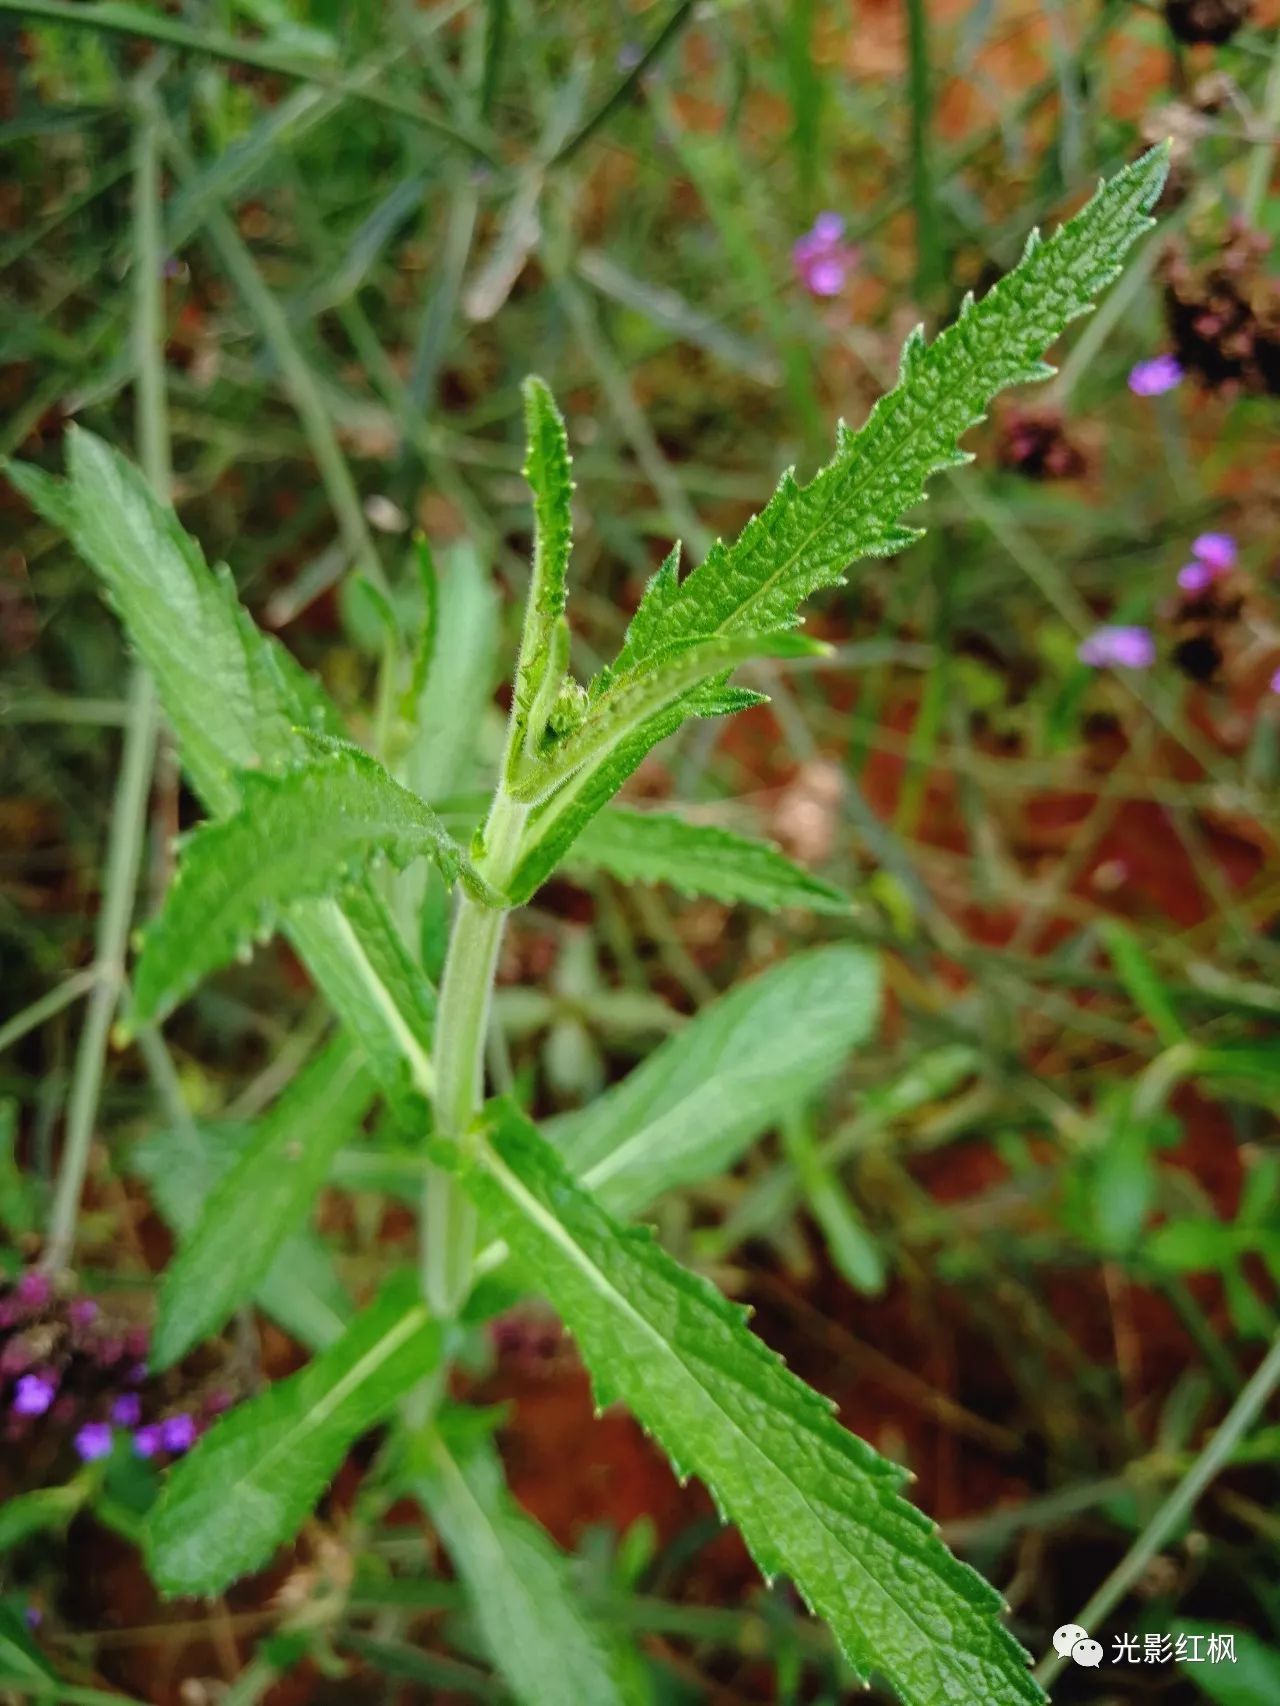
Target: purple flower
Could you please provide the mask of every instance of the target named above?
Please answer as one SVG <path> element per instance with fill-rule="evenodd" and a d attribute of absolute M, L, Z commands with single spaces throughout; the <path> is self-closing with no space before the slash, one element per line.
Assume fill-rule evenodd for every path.
<path fill-rule="evenodd" d="M 126 1393 L 117 1398 L 111 1408 L 111 1421 L 123 1427 L 133 1427 L 139 1422 L 141 1414 L 141 1397 L 136 1393 Z"/>
<path fill-rule="evenodd" d="M 197 1428 L 195 1420 L 190 1414 L 180 1413 L 165 1419 L 160 1425 L 160 1442 L 167 1451 L 175 1453 L 185 1452 L 194 1444 L 197 1437 Z"/>
<path fill-rule="evenodd" d="M 1151 631 L 1141 626 L 1111 625 L 1098 628 L 1080 645 L 1077 656 L 1082 663 L 1095 668 L 1115 667 L 1139 669 L 1149 668 L 1155 661 L 1155 644 Z"/>
<path fill-rule="evenodd" d="M 152 1458 L 162 1449 L 161 1430 L 158 1425 L 149 1425 L 138 1429 L 133 1442 L 135 1453 L 144 1458 Z"/>
<path fill-rule="evenodd" d="M 1174 355 L 1166 353 L 1138 363 L 1130 371 L 1128 382 L 1131 393 L 1141 397 L 1149 397 L 1164 394 L 1177 386 L 1183 378 L 1183 367 Z"/>
<path fill-rule="evenodd" d="M 99 1316 L 99 1305 L 92 1299 L 83 1298 L 75 1300 L 71 1305 L 68 1312 L 70 1321 L 73 1327 L 79 1330 L 84 1330 L 92 1326 Z"/>
<path fill-rule="evenodd" d="M 1225 573 L 1234 567 L 1237 557 L 1237 542 L 1231 534 L 1207 532 L 1196 537 L 1192 542 L 1191 551 L 1194 558 L 1212 570 Z"/>
<path fill-rule="evenodd" d="M 1280 695 L 1280 669 L 1277 669 L 1270 679 L 1269 688 L 1271 692 Z"/>
<path fill-rule="evenodd" d="M 78 1454 L 86 1463 L 102 1459 L 110 1454 L 113 1442 L 113 1432 L 111 1426 L 104 1422 L 89 1422 L 82 1426 L 75 1435 L 73 1443 Z"/>
<path fill-rule="evenodd" d="M 54 1400 L 57 1389 L 56 1382 L 48 1375 L 26 1374 L 17 1381 L 12 1409 L 18 1416 L 33 1417 L 42 1415 L 48 1411 Z"/>
<path fill-rule="evenodd" d="M 1218 576 L 1218 572 L 1209 564 L 1203 561 L 1195 560 L 1184 565 L 1180 570 L 1177 577 L 1177 583 L 1180 588 L 1188 593 L 1197 594 L 1204 591 Z"/>
<path fill-rule="evenodd" d="M 844 222 L 840 215 L 829 211 L 818 214 L 810 230 L 794 243 L 792 253 L 793 265 L 800 280 L 814 296 L 831 297 L 837 295 L 844 286 L 848 272 L 857 262 L 860 251 L 844 242 Z"/>

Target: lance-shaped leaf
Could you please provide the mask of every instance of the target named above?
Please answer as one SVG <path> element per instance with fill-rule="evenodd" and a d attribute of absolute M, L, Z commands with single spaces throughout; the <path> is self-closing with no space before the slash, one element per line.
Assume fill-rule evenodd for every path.
<path fill-rule="evenodd" d="M 148 1520 L 145 1539 L 150 1574 L 165 1595 L 211 1595 L 267 1562 L 276 1549 L 295 1535 L 331 1481 L 354 1441 L 388 1413 L 410 1388 L 439 1363 L 440 1329 L 429 1317 L 414 1277 L 405 1275 L 389 1283 L 376 1302 L 358 1317 L 341 1339 L 302 1370 L 225 1414 L 174 1469 Z"/>
<path fill-rule="evenodd" d="M 622 882 L 663 883 L 689 896 L 709 896 L 725 903 L 746 902 L 770 910 L 800 906 L 819 913 L 848 915 L 852 904 L 849 896 L 810 874 L 769 843 L 751 839 L 715 826 L 698 824 L 671 814 L 614 808 L 603 810 L 585 827 L 570 850 L 566 863 L 574 870 L 602 869 Z"/>
<path fill-rule="evenodd" d="M 167 718 L 177 736 L 185 770 L 206 807 L 215 817 L 232 813 L 240 805 L 240 777 L 255 768 L 278 768 L 310 756 L 303 731 L 340 736 L 343 722 L 321 687 L 278 642 L 258 631 L 238 602 L 228 573 L 212 571 L 168 504 L 161 503 L 136 468 L 95 436 L 75 427 L 68 433 L 68 480 L 59 480 L 26 463 L 7 463 L 8 478 L 52 524 L 62 530 L 96 575 L 156 685 Z M 396 933 L 382 899 L 367 882 L 351 887 L 340 906 L 329 901 L 299 905 L 290 919 L 289 935 L 350 1032 L 359 1038 L 388 1093 L 400 1100 L 409 1086 L 429 1090 L 432 1076 L 425 1049 L 434 1019 L 433 992 Z"/>
<path fill-rule="evenodd" d="M 718 543 L 683 581 L 674 551 L 647 587 L 618 657 L 590 684 L 587 712 L 578 729 L 552 745 L 511 784 L 513 793 L 534 807 L 528 827 L 529 854 L 516 882 L 526 894 L 549 874 L 584 825 L 654 745 L 688 716 L 731 707 L 722 698 L 733 659 L 718 660 L 712 643 L 772 633 L 796 624 L 802 601 L 820 588 L 844 583 L 845 569 L 858 559 L 900 551 L 917 536 L 902 519 L 921 499 L 931 475 L 968 459 L 958 442 L 980 419 L 999 390 L 1051 375 L 1044 351 L 1115 276 L 1130 245 L 1153 223 L 1148 216 L 1167 171 L 1167 149 L 1155 149 L 1100 187 L 1089 203 L 1045 243 L 1033 232 L 1019 265 L 978 303 L 967 298 L 958 320 L 930 345 L 918 329 L 904 347 L 898 387 L 879 401 L 858 433 L 840 425 L 834 459 L 804 486 L 788 471 L 769 503 L 732 544 Z M 681 691 L 654 704 L 654 677 L 679 670 Z M 619 715 L 621 709 L 649 711 L 646 718 Z"/>
<path fill-rule="evenodd" d="M 529 376 L 523 386 L 527 442 L 527 452 L 523 471 L 533 493 L 535 529 L 532 574 L 514 688 L 512 724 L 508 755 L 509 769 L 536 752 L 565 679 L 568 656 L 568 633 L 563 621 L 567 598 L 567 573 L 571 542 L 571 466 L 564 423 L 547 386 L 539 377 Z"/>
<path fill-rule="evenodd" d="M 772 630 L 797 621 L 799 605 L 818 588 L 842 582 L 844 568 L 860 558 L 893 554 L 918 535 L 903 528 L 901 517 L 921 500 L 933 473 L 971 459 L 957 448 L 960 438 L 983 418 L 992 398 L 1007 387 L 1051 377 L 1044 353 L 1074 319 L 1091 310 L 1096 295 L 1117 276 L 1130 245 L 1154 223 L 1148 215 L 1167 175 L 1167 147 L 1156 148 L 1103 184 L 1086 206 L 1045 242 L 1033 231 L 1018 265 L 977 302 L 967 296 L 958 319 L 929 345 L 918 327 L 903 349 L 898 386 L 878 402 L 859 432 L 840 427 L 834 459 L 805 487 L 787 473 L 767 506 L 731 545 L 718 544 L 682 583 L 672 575 L 655 577 L 637 613 L 619 658 L 605 674 L 609 680 L 665 647 L 717 634 Z"/>
<path fill-rule="evenodd" d="M 232 815 L 202 825 L 187 839 L 176 876 L 159 917 L 146 929 L 135 979 L 136 1022 L 148 1022 L 166 1013 L 208 972 L 223 965 L 273 930 L 293 902 L 327 896 L 355 877 L 377 855 L 386 855 L 399 869 L 418 856 L 432 857 L 448 881 L 460 877 L 478 899 L 496 900 L 429 806 L 395 781 L 374 758 L 351 745 L 338 743 L 280 775 L 249 772 L 240 779 L 241 805 Z"/>
<path fill-rule="evenodd" d="M 664 1253 L 647 1230 L 621 1226 L 572 1178 L 554 1151 L 510 1104 L 496 1104 L 489 1136 L 466 1162 L 450 1153 L 475 1201 L 564 1319 L 581 1346 L 601 1405 L 622 1399 L 659 1441 L 680 1473 L 696 1473 L 710 1488 L 723 1514 L 736 1523 L 764 1575 L 789 1574 L 812 1609 L 828 1622 L 855 1671 L 883 1673 L 906 1706 L 973 1706 L 973 1702 L 1040 1703 L 1044 1698 L 1026 1668 L 1026 1656 L 999 1621 L 1001 1599 L 985 1581 L 945 1549 L 932 1522 L 900 1495 L 904 1473 L 836 1423 L 829 1403 L 798 1380 L 746 1326 L 744 1312 Z"/>
<path fill-rule="evenodd" d="M 268 1114 L 258 1121 L 251 1142 L 205 1200 L 193 1230 L 164 1275 L 150 1359 L 157 1368 L 167 1367 L 223 1324 L 264 1282 L 284 1242 L 301 1228 L 337 1149 L 358 1128 L 376 1092 L 358 1049 L 340 1036 L 300 1073 Z"/>
<path fill-rule="evenodd" d="M 262 1126 L 278 1113 L 279 1106 L 259 1122 L 226 1120 L 155 1131 L 132 1146 L 128 1154 L 128 1169 L 146 1180 L 150 1196 L 180 1242 L 188 1239 L 201 1219 L 207 1200 L 259 1139 Z M 308 1350 L 324 1350 L 340 1336 L 353 1314 L 352 1300 L 337 1275 L 329 1249 L 318 1237 L 304 1229 L 284 1236 L 269 1267 L 252 1291 L 253 1301 L 271 1319 Z"/>
<path fill-rule="evenodd" d="M 794 955 L 714 1001 L 621 1081 L 580 1111 L 549 1122 L 545 1130 L 574 1173 L 614 1212 L 629 1216 L 645 1208 L 663 1192 L 722 1172 L 788 1111 L 816 1096 L 843 1066 L 851 1050 L 871 1034 L 879 1009 L 879 970 L 876 956 L 857 947 L 833 946 Z"/>
<path fill-rule="evenodd" d="M 634 1684 L 636 1659 L 585 1614 L 567 1562 L 546 1533 L 520 1509 L 507 1490 L 501 1464 L 487 1442 L 476 1437 L 460 1447 L 449 1444 L 437 1433 L 430 1438 L 424 1470 L 408 1485 L 425 1506 L 465 1586 L 492 1661 L 522 1706 L 561 1706 L 562 1701 L 590 1702 L 592 1706 L 621 1706 L 645 1697 Z"/>

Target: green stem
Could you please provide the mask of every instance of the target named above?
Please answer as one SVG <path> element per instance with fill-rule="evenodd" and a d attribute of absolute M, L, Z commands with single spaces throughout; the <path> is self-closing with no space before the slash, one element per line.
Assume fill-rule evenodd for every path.
<path fill-rule="evenodd" d="M 42 1264 L 50 1272 L 60 1270 L 70 1258 L 101 1093 L 110 1028 L 124 983 L 124 964 L 140 866 L 158 729 L 158 713 L 153 684 L 144 670 L 135 667 L 130 680 L 121 764 L 109 831 L 102 904 L 95 946 L 95 977 L 78 1046 L 68 1104 L 66 1131 Z M 139 449 L 144 471 L 158 494 L 167 495 L 170 482 L 169 444 L 164 385 L 159 153 L 154 115 L 143 113 L 135 131 L 135 224 L 137 401 Z"/>
<path fill-rule="evenodd" d="M 931 110 L 928 24 L 924 0 L 907 0 L 909 52 L 909 92 L 910 96 L 912 193 L 916 223 L 917 264 L 916 279 L 917 294 L 922 301 L 930 300 L 943 278 L 943 270 L 931 165 L 929 124 Z"/>
<path fill-rule="evenodd" d="M 1169 1538 L 1190 1514 L 1201 1494 L 1227 1462 L 1280 1383 L 1280 1341 L 1278 1337 L 1220 1425 L 1181 1482 L 1159 1508 L 1127 1554 L 1073 1620 L 1094 1635 Z M 1050 1651 L 1033 1672 L 1043 1687 L 1051 1683 L 1065 1666 L 1066 1658 Z"/>
<path fill-rule="evenodd" d="M 1258 117 L 1259 139 L 1250 158 L 1242 200 L 1241 217 L 1246 227 L 1256 228 L 1269 189 L 1276 151 L 1275 133 L 1280 123 L 1280 34 L 1275 44 L 1264 94 L 1262 110 Z"/>
<path fill-rule="evenodd" d="M 436 1074 L 435 1113 L 437 1134 L 464 1147 L 483 1102 L 485 1048 L 493 984 L 507 910 L 482 906 L 463 894 L 459 901 L 442 978 L 434 1051 Z M 455 1317 L 472 1283 L 476 1237 L 475 1209 L 447 1170 L 428 1166 L 423 1213 L 423 1287 L 429 1306 L 441 1320 Z M 527 809 L 500 789 L 490 812 L 478 868 L 499 889 L 505 888 L 516 862 Z"/>

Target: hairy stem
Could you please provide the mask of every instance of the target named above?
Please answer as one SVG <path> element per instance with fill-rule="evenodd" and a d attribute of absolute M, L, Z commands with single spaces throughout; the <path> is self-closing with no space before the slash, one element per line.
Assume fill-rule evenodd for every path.
<path fill-rule="evenodd" d="M 485 906 L 461 893 L 451 934 L 442 981 L 436 1029 L 435 1058 L 436 1077 L 435 1110 L 437 1134 L 464 1145 L 483 1101 L 485 1046 L 493 984 L 507 910 Z M 476 1235 L 475 1210 L 449 1173 L 431 1166 L 427 1171 L 423 1217 L 423 1286 L 430 1308 L 442 1319 L 454 1318 L 465 1299 L 472 1281 Z M 518 858 L 520 835 L 528 810 L 501 790 L 496 796 L 485 831 L 484 850 L 476 865 L 496 888 L 505 889 Z"/>

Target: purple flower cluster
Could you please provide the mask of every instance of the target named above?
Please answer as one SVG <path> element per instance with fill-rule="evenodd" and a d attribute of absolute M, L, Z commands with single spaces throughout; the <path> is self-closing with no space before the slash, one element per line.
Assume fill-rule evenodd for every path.
<path fill-rule="evenodd" d="M 1196 537 L 1191 544 L 1191 559 L 1178 573 L 1177 581 L 1180 588 L 1188 593 L 1197 594 L 1204 592 L 1216 581 L 1229 573 L 1234 568 L 1237 557 L 1237 545 L 1233 536 L 1225 533 L 1207 532 Z"/>
<path fill-rule="evenodd" d="M 793 266 L 798 277 L 813 296 L 827 298 L 837 295 L 844 288 L 848 274 L 856 265 L 859 258 L 859 249 L 844 242 L 845 223 L 841 216 L 831 211 L 824 211 L 818 215 L 809 231 L 794 243 L 792 251 Z"/>
<path fill-rule="evenodd" d="M 1081 663 L 1094 668 L 1112 668 L 1145 669 L 1153 665 L 1156 655 L 1154 639 L 1149 629 L 1134 625 L 1106 625 L 1095 630 L 1080 646 L 1077 654 Z"/>
<path fill-rule="evenodd" d="M 1096 628 L 1079 646 L 1077 655 L 1081 663 L 1093 668 L 1148 669 L 1156 662 L 1156 643 L 1152 632 L 1144 626 L 1113 624 Z M 1190 560 L 1178 571 L 1177 582 L 1180 589 L 1194 598 L 1206 593 L 1219 581 L 1231 575 L 1238 561 L 1238 545 L 1234 535 L 1225 532 L 1209 531 L 1195 536 L 1190 547 Z M 1278 667 L 1270 677 L 1268 688 L 1272 694 L 1280 695 L 1280 671 Z"/>
<path fill-rule="evenodd" d="M 1128 382 L 1129 388 L 1134 395 L 1145 398 L 1164 394 L 1177 387 L 1184 376 L 1184 370 L 1177 357 L 1169 353 L 1164 353 L 1136 364 L 1130 372 Z"/>
<path fill-rule="evenodd" d="M 112 1325 L 92 1298 L 63 1298 L 47 1275 L 31 1269 L 0 1300 L 0 1432 L 13 1443 L 49 1427 L 70 1433 L 72 1446 L 84 1463 L 106 1460 L 120 1443 L 128 1442 L 136 1454 L 147 1459 L 185 1454 L 215 1417 L 234 1402 L 232 1395 L 221 1388 L 206 1393 L 195 1407 L 174 1408 L 173 1376 L 165 1388 L 149 1380 L 146 1359 L 150 1337 L 144 1327 Z"/>

